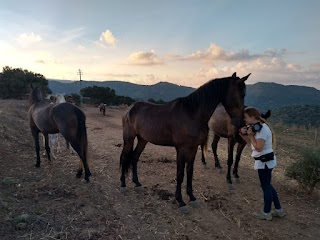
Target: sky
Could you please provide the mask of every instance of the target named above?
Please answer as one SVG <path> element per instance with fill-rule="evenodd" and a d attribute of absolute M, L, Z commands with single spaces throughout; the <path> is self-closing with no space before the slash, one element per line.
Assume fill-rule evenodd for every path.
<path fill-rule="evenodd" d="M 147 85 L 163 81 L 191 87 L 198 87 L 211 79 L 231 76 L 235 71 L 239 77 L 252 73 L 247 83 L 252 84 L 258 82 L 273 82 L 286 85 L 301 85 L 314 87 L 320 90 L 320 0 L 270 0 L 266 1 L 258 0 L 163 0 L 159 1 L 145 0 L 15 0 L 6 1 L 1 0 L 0 17 L 0 68 L 6 66 L 25 69 L 44 75 L 48 79 L 79 80 L 79 68 L 82 72 L 82 80 L 118 80 Z"/>

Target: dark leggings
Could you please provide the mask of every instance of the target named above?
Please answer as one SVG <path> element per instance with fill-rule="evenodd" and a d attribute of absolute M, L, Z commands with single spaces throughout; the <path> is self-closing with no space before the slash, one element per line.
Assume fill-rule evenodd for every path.
<path fill-rule="evenodd" d="M 269 213 L 271 210 L 272 202 L 273 202 L 276 209 L 281 209 L 281 205 L 279 200 L 278 195 L 276 191 L 272 185 L 271 182 L 272 170 L 274 169 L 269 169 L 266 164 L 265 167 L 265 169 L 258 169 L 258 173 L 261 185 L 262 191 L 263 189 L 264 201 L 264 211 L 265 213 Z"/>

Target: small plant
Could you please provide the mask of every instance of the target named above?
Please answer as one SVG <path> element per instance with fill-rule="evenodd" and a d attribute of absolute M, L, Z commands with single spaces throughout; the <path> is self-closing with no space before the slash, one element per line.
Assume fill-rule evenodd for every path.
<path fill-rule="evenodd" d="M 302 188 L 310 194 L 312 194 L 313 191 L 315 187 L 320 181 L 320 149 L 315 149 L 307 148 L 303 150 L 302 150 L 301 154 L 302 158 L 299 160 L 289 165 L 286 170 L 286 176 L 297 181 Z"/>

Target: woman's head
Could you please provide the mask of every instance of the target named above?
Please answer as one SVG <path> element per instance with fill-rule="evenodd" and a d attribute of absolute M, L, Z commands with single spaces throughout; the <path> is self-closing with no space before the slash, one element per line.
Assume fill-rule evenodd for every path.
<path fill-rule="evenodd" d="M 251 107 L 247 107 L 246 109 L 245 107 L 244 114 L 244 120 L 246 124 L 253 124 L 257 122 L 261 122 L 262 121 L 261 116 L 261 114 L 259 110 L 255 108 Z"/>

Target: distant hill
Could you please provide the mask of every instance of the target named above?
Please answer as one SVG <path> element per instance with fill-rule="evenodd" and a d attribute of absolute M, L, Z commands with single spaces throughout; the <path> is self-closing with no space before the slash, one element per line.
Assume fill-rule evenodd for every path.
<path fill-rule="evenodd" d="M 320 105 L 320 91 L 316 89 L 311 87 L 291 85 L 286 86 L 284 85 L 273 83 L 264 83 L 260 82 L 252 85 L 248 85 L 247 90 L 246 101 L 245 99 L 247 105 L 257 106 L 258 107 L 265 110 L 270 109 L 277 109 L 285 106 L 296 105 Z"/>
<path fill-rule="evenodd" d="M 252 85 L 247 85 L 247 93 L 245 101 L 246 105 L 254 106 L 258 107 L 261 111 L 265 111 L 269 109 L 274 110 L 282 107 L 294 105 L 320 105 L 320 91 L 314 88 L 310 87 L 290 85 L 289 86 L 273 83 L 264 83 L 260 82 Z M 82 81 L 81 86 L 82 88 L 95 85 L 98 86 L 111 88 L 115 90 L 117 95 L 129 96 L 130 97 L 137 100 L 147 100 L 151 98 L 157 100 L 161 99 L 165 101 L 169 101 L 179 97 L 186 96 L 195 90 L 194 88 L 181 86 L 166 82 L 162 82 L 152 85 L 141 85 L 120 81 L 106 81 L 102 82 L 96 81 Z M 79 81 L 76 82 L 49 80 L 49 86 L 53 93 L 62 93 L 66 94 L 71 93 L 79 93 L 80 87 Z"/>
<path fill-rule="evenodd" d="M 169 101 L 174 99 L 180 97 L 186 96 L 196 89 L 189 87 L 185 87 L 166 82 L 160 82 L 156 84 L 152 85 L 140 85 L 127 82 L 119 81 L 106 81 L 102 82 L 96 81 L 81 81 L 81 88 L 95 85 L 101 87 L 108 87 L 114 89 L 117 95 L 128 96 L 134 99 L 139 100 L 147 100 L 151 98 L 157 100 L 161 99 L 165 101 Z M 72 93 L 79 93 L 80 89 L 80 85 L 79 81 L 70 83 L 64 83 L 61 81 L 49 80 L 49 88 L 55 93 L 65 93 L 63 94 Z"/>
<path fill-rule="evenodd" d="M 293 106 L 288 106 L 280 108 L 275 110 L 271 112 L 270 122 L 275 123 L 275 122 L 280 123 L 282 123 L 289 126 L 293 125 L 298 126 L 319 127 L 320 127 L 320 105 L 291 105 Z"/>

